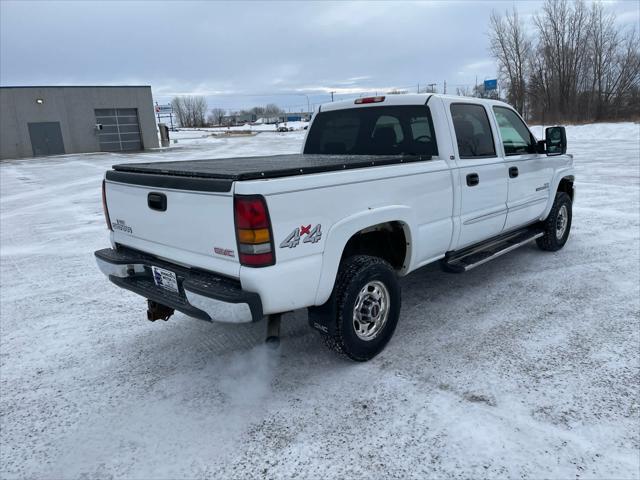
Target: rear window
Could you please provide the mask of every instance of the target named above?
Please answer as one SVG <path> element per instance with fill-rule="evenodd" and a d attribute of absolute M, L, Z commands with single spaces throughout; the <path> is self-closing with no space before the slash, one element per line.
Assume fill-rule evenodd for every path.
<path fill-rule="evenodd" d="M 430 110 L 427 106 L 384 106 L 347 109 L 319 113 L 314 120 L 305 145 L 304 153 L 309 154 L 381 155 L 437 155 L 437 147 Z"/>

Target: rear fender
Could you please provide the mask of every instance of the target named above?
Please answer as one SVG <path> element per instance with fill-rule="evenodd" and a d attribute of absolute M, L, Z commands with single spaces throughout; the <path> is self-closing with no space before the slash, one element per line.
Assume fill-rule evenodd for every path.
<path fill-rule="evenodd" d="M 414 224 L 410 207 L 402 205 L 392 205 L 379 208 L 372 208 L 352 215 L 338 222 L 332 226 L 327 235 L 323 256 L 322 269 L 315 300 L 315 305 L 322 305 L 330 298 L 344 249 L 351 237 L 357 233 L 369 227 L 383 223 L 396 221 L 402 224 L 407 242 L 407 251 L 404 265 L 400 272 L 401 274 L 408 269 L 412 262 L 412 257 L 415 251 L 412 247 L 412 238 L 410 225 Z"/>

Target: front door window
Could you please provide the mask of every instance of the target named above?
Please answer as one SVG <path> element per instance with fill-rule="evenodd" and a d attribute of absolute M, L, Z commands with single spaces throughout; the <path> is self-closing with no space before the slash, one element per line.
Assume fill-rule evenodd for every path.
<path fill-rule="evenodd" d="M 536 153 L 536 140 L 527 127 L 517 114 L 511 109 L 503 107 L 493 107 L 495 115 L 500 131 L 506 156 Z"/>

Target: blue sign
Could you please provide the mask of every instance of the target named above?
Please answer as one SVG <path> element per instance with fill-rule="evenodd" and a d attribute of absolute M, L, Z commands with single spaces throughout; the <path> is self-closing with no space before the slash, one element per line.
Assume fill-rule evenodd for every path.
<path fill-rule="evenodd" d="M 487 91 L 493 90 L 497 90 L 497 79 L 491 79 L 489 80 L 484 80 L 484 90 Z"/>

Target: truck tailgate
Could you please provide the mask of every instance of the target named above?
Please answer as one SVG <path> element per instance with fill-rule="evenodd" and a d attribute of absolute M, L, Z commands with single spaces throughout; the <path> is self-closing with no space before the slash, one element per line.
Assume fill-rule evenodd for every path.
<path fill-rule="evenodd" d="M 156 181 L 147 181 L 157 176 L 140 174 L 110 175 L 118 172 L 108 172 L 105 183 L 106 202 L 113 231 L 114 242 L 178 263 L 203 269 L 238 278 L 240 267 L 237 254 L 233 210 L 233 198 L 230 181 L 226 192 L 223 188 L 199 188 L 192 190 L 186 186 L 182 190 L 178 184 L 172 185 L 170 176 Z"/>

